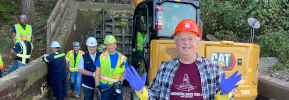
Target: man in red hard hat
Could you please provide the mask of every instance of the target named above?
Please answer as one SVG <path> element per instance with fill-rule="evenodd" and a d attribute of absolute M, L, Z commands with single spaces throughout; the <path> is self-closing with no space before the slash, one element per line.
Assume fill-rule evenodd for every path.
<path fill-rule="evenodd" d="M 146 72 L 141 78 L 132 66 L 131 69 L 126 69 L 124 78 L 128 81 L 133 89 L 136 90 L 136 93 L 140 99 L 153 100 L 182 100 L 186 99 L 193 100 L 223 100 L 234 99 L 234 95 L 231 91 L 239 85 L 236 85 L 241 79 L 242 74 L 235 76 L 238 74 L 238 70 L 231 76 L 227 79 L 225 79 L 225 73 L 223 73 L 221 66 L 214 61 L 200 56 L 197 53 L 198 44 L 201 39 L 200 29 L 196 22 L 190 19 L 185 19 L 178 24 L 173 35 L 175 43 L 178 53 L 179 57 L 169 61 L 163 63 L 159 68 L 155 77 L 151 83 L 149 88 L 144 87 L 146 79 Z"/>

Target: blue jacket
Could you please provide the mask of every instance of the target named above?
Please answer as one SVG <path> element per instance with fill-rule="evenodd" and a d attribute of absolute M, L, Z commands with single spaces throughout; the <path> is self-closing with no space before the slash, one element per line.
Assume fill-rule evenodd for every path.
<path fill-rule="evenodd" d="M 84 69 L 91 72 L 95 72 L 96 68 L 96 66 L 95 66 L 93 61 L 90 56 L 89 53 L 84 53 L 86 54 L 82 55 L 83 56 L 84 64 Z M 94 89 L 95 85 L 95 81 L 93 77 L 91 76 L 82 75 L 83 80 L 83 84 L 88 85 L 86 86 L 93 87 Z M 95 58 L 95 62 L 96 61 L 101 53 L 99 52 L 98 51 Z"/>
<path fill-rule="evenodd" d="M 67 78 L 67 71 L 66 66 L 67 68 L 65 57 L 65 53 L 63 53 L 63 52 L 59 50 L 55 52 L 49 55 L 50 56 L 43 57 L 43 60 L 46 62 L 48 62 L 48 70 L 49 68 L 48 74 L 48 78 L 50 78 L 54 80 L 63 80 Z"/>

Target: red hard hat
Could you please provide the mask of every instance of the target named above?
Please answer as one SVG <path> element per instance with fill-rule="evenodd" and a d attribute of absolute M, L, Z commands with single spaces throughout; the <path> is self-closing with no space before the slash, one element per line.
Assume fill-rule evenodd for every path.
<path fill-rule="evenodd" d="M 198 25 L 194 20 L 189 19 L 185 19 L 183 20 L 176 26 L 175 31 L 173 34 L 173 38 L 176 34 L 177 36 L 177 33 L 184 31 L 187 31 L 192 32 L 199 36 L 201 39 L 200 29 Z"/>

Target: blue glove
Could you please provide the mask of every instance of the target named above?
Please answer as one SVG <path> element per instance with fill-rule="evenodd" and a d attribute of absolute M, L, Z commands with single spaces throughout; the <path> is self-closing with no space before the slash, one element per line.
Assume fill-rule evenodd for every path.
<path fill-rule="evenodd" d="M 96 72 L 91 72 L 91 74 L 94 78 L 94 73 Z"/>
<path fill-rule="evenodd" d="M 126 74 L 122 76 L 129 82 L 129 83 L 134 90 L 138 91 L 142 89 L 144 87 L 146 80 L 147 73 L 144 73 L 142 78 L 140 77 L 133 66 L 131 66 L 131 69 L 127 68 L 125 69 L 127 70 L 123 72 Z"/>
<path fill-rule="evenodd" d="M 227 79 L 225 79 L 226 74 L 227 73 L 223 72 L 221 83 L 221 93 L 224 94 L 229 94 L 233 89 L 238 87 L 239 86 L 235 84 L 238 83 L 241 79 L 242 74 L 240 74 L 237 76 L 235 75 L 237 75 L 239 71 L 239 70 L 237 71 L 233 74 Z"/>

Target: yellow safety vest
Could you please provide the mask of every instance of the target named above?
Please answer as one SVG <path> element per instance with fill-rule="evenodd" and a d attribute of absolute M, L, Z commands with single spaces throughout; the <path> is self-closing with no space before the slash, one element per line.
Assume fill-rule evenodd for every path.
<path fill-rule="evenodd" d="M 111 66 L 111 62 L 110 57 L 108 53 L 109 52 L 105 52 L 100 55 L 101 58 L 100 59 L 101 68 L 100 77 L 100 82 L 104 84 L 108 84 L 107 83 L 110 85 L 114 83 L 114 82 L 118 82 L 123 73 L 125 69 L 125 62 L 127 58 L 127 57 L 118 52 L 117 52 L 119 56 L 119 58 L 117 62 L 117 64 L 114 70 L 113 68 L 112 70 Z"/>
<path fill-rule="evenodd" d="M 143 45 L 145 42 L 147 36 L 146 34 L 144 38 L 140 32 L 138 32 L 138 39 L 137 42 L 138 40 L 137 45 L 137 49 L 141 51 L 143 51 Z"/>
<path fill-rule="evenodd" d="M 69 62 L 69 66 L 70 72 L 77 72 L 78 70 L 78 64 L 81 57 L 84 53 L 83 51 L 79 50 L 79 51 L 76 58 L 76 63 L 74 60 L 74 50 L 70 50 L 67 54 L 66 57 L 66 61 Z"/>
<path fill-rule="evenodd" d="M 0 55 L 0 70 L 2 70 L 4 66 L 3 65 L 2 58 L 1 57 L 1 53 Z"/>
<path fill-rule="evenodd" d="M 31 25 L 26 24 L 26 26 L 25 31 L 22 26 L 18 23 L 19 24 L 16 24 L 14 25 L 16 32 L 15 40 L 16 42 L 17 43 L 21 41 L 21 38 L 19 34 L 21 33 L 19 32 L 26 32 L 30 34 L 28 35 L 27 36 L 27 40 L 30 41 L 31 41 L 32 32 L 32 28 Z"/>

